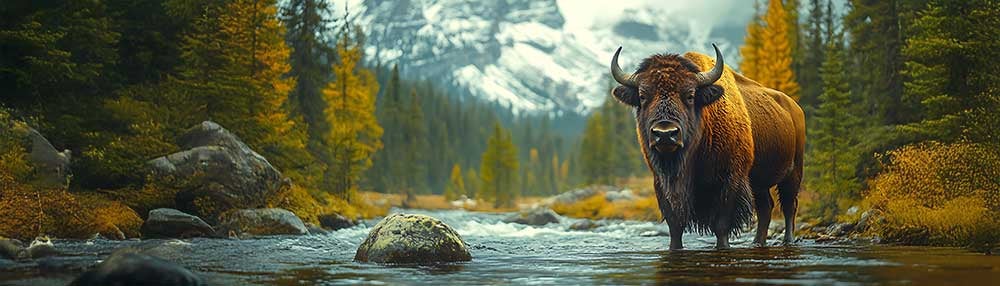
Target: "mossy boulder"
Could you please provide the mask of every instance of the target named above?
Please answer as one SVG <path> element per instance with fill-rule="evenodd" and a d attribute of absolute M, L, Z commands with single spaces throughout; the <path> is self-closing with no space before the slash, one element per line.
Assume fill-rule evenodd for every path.
<path fill-rule="evenodd" d="M 308 229 L 300 218 L 293 213 L 287 210 L 278 208 L 270 208 L 268 209 L 244 209 L 231 211 L 224 214 L 219 218 L 220 224 L 215 228 L 223 235 L 229 235 L 234 234 L 240 236 L 269 235 L 303 235 L 309 233 Z"/>
<path fill-rule="evenodd" d="M 367 237 L 357 250 L 354 261 L 365 262 L 400 264 L 428 264 L 465 261 L 470 261 L 471 257 L 466 244 L 457 232 L 439 220 L 425 215 L 411 214 L 394 214 L 387 217 L 374 226 Z"/>

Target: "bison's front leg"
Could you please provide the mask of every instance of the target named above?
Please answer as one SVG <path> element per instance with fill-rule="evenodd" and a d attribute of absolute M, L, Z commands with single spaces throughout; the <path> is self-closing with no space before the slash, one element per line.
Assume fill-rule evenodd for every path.
<path fill-rule="evenodd" d="M 680 222 L 677 222 L 676 219 L 668 219 L 667 222 L 669 228 L 670 242 L 669 248 L 672 250 L 684 249 L 683 248 L 682 238 L 684 230 Z"/>
<path fill-rule="evenodd" d="M 729 238 L 736 228 L 741 227 L 746 221 L 750 214 L 750 200 L 751 196 L 749 184 L 746 179 L 729 179 L 724 186 L 720 197 L 719 208 L 713 230 L 717 238 L 716 248 L 721 249 L 729 248 Z"/>

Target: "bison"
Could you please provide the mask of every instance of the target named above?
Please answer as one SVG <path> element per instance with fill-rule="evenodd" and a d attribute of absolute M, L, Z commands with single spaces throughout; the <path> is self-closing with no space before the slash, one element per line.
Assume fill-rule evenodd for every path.
<path fill-rule="evenodd" d="M 706 55 L 698 53 L 676 54 L 655 54 L 643 60 L 634 74 L 624 73 L 618 63 L 621 46 L 615 53 L 611 63 L 611 75 L 620 85 L 611 91 L 617 100 L 634 108 L 638 140 L 646 163 L 654 178 L 654 187 L 660 211 L 669 228 L 671 249 L 682 249 L 682 234 L 686 231 L 715 234 L 717 248 L 729 248 L 729 236 L 738 234 L 742 227 L 752 222 L 751 204 L 755 209 L 758 223 L 754 243 L 759 246 L 765 245 L 773 202 L 769 189 L 776 186 L 785 220 L 784 242 L 791 243 L 803 167 L 803 155 L 805 143 L 805 127 L 803 111 L 792 98 L 781 92 L 764 86 L 726 67 L 720 50 L 714 44 L 716 56 L 714 61 Z"/>

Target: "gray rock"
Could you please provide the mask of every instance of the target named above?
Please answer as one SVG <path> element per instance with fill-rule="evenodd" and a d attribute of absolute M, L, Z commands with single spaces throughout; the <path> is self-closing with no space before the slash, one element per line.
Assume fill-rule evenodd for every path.
<path fill-rule="evenodd" d="M 310 223 L 306 223 L 304 224 L 310 235 L 322 235 L 330 233 L 331 232 L 317 225 Z"/>
<path fill-rule="evenodd" d="M 884 218 L 879 215 L 877 210 L 873 209 L 869 209 L 863 213 L 860 218 L 855 227 L 855 231 L 861 232 L 866 231 L 875 222 L 879 221 Z"/>
<path fill-rule="evenodd" d="M 219 218 L 220 223 L 217 229 L 221 234 L 226 234 L 233 233 L 240 236 L 252 235 L 300 235 L 309 234 L 308 230 L 300 218 L 290 211 L 278 208 L 270 208 L 266 209 L 244 209 L 231 211 L 224 214 Z"/>
<path fill-rule="evenodd" d="M 854 228 L 856 224 L 848 223 L 837 223 L 832 225 L 827 228 L 826 233 L 828 235 L 837 237 L 846 235 L 850 233 Z"/>
<path fill-rule="evenodd" d="M 83 273 L 68 285 L 82 286 L 95 285 L 172 285 L 183 286 L 206 285 L 203 279 L 191 271 L 182 267 L 162 259 L 138 253 L 124 252 L 116 252 L 94 268 Z"/>
<path fill-rule="evenodd" d="M 630 189 L 624 189 L 619 191 L 610 191 L 605 193 L 605 199 L 609 202 L 626 201 L 635 200 L 635 195 Z"/>
<path fill-rule="evenodd" d="M 0 258 L 3 258 L 11 260 L 19 260 L 27 257 L 27 253 L 24 247 L 22 242 L 16 239 L 10 239 L 0 238 Z"/>
<path fill-rule="evenodd" d="M 769 230 L 768 234 L 769 238 L 778 237 L 783 234 L 785 230 L 785 226 L 783 218 L 778 220 L 772 220 L 768 227 L 770 229 Z"/>
<path fill-rule="evenodd" d="M 60 254 L 48 236 L 41 236 L 35 238 L 25 250 L 28 257 L 35 259 L 44 257 L 53 256 Z"/>
<path fill-rule="evenodd" d="M 271 197 L 290 186 L 290 181 L 285 177 L 263 157 L 251 149 L 236 136 L 214 122 L 206 121 L 189 129 L 179 140 L 181 147 L 187 150 L 150 160 L 146 164 L 151 177 L 158 183 L 180 190 L 175 200 L 181 209 L 206 218 L 214 218 L 221 213 L 231 209 L 265 208 L 267 198 Z M 200 198 L 207 198 L 212 205 L 211 213 L 200 213 L 194 202 Z"/>
<path fill-rule="evenodd" d="M 586 220 L 581 220 L 573 223 L 569 228 L 570 230 L 585 231 L 594 229 L 602 225 L 597 223 L 592 220 L 584 219 Z"/>
<path fill-rule="evenodd" d="M 514 223 L 537 226 L 545 225 L 551 223 L 560 223 L 559 215 L 550 209 L 544 208 L 535 208 L 510 215 L 503 221 L 509 223 Z"/>
<path fill-rule="evenodd" d="M 141 232 L 144 238 L 178 238 L 207 237 L 215 235 L 215 230 L 200 218 L 174 209 L 164 208 L 161 208 L 150 211 L 148 217 L 141 228 Z"/>
<path fill-rule="evenodd" d="M 9 120 L 5 122 L 0 122 L 0 128 L 8 128 L 14 132 L 27 152 L 26 157 L 27 161 L 35 169 L 29 180 L 35 185 L 43 187 L 55 187 L 60 188 L 68 186 L 71 176 L 70 165 L 71 153 L 68 149 L 61 152 L 57 151 L 50 142 L 35 129 L 30 127 L 26 123 L 16 120 Z"/>
<path fill-rule="evenodd" d="M 458 233 L 450 227 L 437 219 L 425 215 L 405 214 L 395 214 L 387 217 L 374 226 L 364 241 L 357 250 L 354 260 L 361 262 L 417 264 L 425 264 L 446 262 L 469 261 L 471 257 L 466 244 Z"/>
<path fill-rule="evenodd" d="M 577 189 L 565 192 L 547 199 L 547 204 L 552 204 L 556 203 L 561 204 L 571 204 L 576 202 L 590 197 L 597 194 L 599 191 L 594 188 L 584 188 L 580 189 Z"/>
<path fill-rule="evenodd" d="M 325 215 L 320 215 L 318 218 L 321 226 L 334 231 L 340 229 L 352 227 L 358 224 L 356 221 L 349 219 L 339 214 L 327 214 Z"/>

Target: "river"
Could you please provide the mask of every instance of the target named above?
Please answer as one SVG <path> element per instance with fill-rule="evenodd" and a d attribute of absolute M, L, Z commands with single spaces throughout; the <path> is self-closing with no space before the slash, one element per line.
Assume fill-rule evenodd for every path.
<path fill-rule="evenodd" d="M 667 237 L 653 235 L 667 232 L 664 225 L 647 222 L 610 221 L 591 231 L 569 231 L 572 219 L 541 227 L 502 223 L 504 215 L 457 211 L 393 210 L 396 212 L 421 213 L 438 218 L 457 230 L 469 245 L 474 260 L 466 263 L 418 267 L 388 266 L 351 262 L 356 249 L 376 221 L 323 235 L 262 237 L 254 239 L 128 240 L 54 241 L 64 255 L 32 261 L 16 262 L 0 259 L 0 285 L 65 285 L 81 272 L 118 248 L 129 247 L 178 263 L 199 273 L 212 285 L 328 285 L 351 284 L 422 284 L 443 285 L 466 284 L 709 284 L 858 285 L 881 284 L 935 285 L 996 285 L 1000 279 L 1000 256 L 989 256 L 956 248 L 906 247 L 875 245 L 829 245 L 805 241 L 789 247 L 750 248 L 751 235 L 745 234 L 734 241 L 731 250 L 714 250 L 714 237 L 686 233 L 684 242 L 687 250 L 667 251 Z"/>

